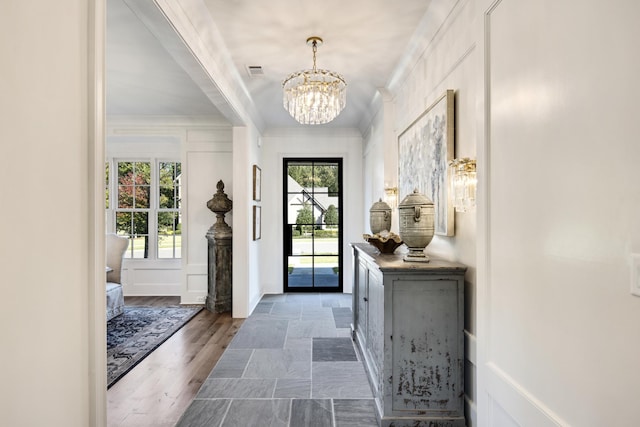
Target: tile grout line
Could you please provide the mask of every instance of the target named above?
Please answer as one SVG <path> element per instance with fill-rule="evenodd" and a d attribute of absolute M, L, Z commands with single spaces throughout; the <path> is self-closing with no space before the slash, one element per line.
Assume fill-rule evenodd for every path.
<path fill-rule="evenodd" d="M 331 404 L 332 422 L 332 426 L 335 427 L 336 427 L 336 418 L 334 402 L 334 398 L 331 398 Z"/>
<path fill-rule="evenodd" d="M 309 345 L 310 349 L 310 384 L 309 395 L 309 399 L 313 399 L 313 337 L 310 337 L 310 341 Z"/>
<path fill-rule="evenodd" d="M 231 405 L 233 401 L 233 399 L 229 399 L 229 402 L 226 409 L 224 414 L 220 422 L 219 427 L 222 427 L 224 424 L 225 419 L 226 421 L 226 416 L 227 416 L 230 410 Z"/>
<path fill-rule="evenodd" d="M 294 427 L 292 426 L 291 425 L 292 419 L 292 415 L 293 407 L 292 409 L 293 403 L 293 398 L 291 398 L 289 404 L 289 413 L 288 426 L 290 427 Z"/>
<path fill-rule="evenodd" d="M 246 379 L 245 376 L 247 370 L 251 360 L 253 357 L 256 349 L 252 347 L 251 352 L 251 353 L 248 360 L 247 361 L 242 373 L 240 377 L 240 379 Z"/>

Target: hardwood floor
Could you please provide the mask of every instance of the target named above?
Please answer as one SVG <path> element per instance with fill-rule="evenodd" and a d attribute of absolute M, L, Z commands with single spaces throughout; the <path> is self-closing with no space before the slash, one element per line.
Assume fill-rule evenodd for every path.
<path fill-rule="evenodd" d="M 158 348 L 135 367 L 107 391 L 107 425 L 111 427 L 156 427 L 173 426 L 187 407 L 237 331 L 242 324 L 243 319 L 232 319 L 229 313 L 216 314 L 203 310 Z M 179 297 L 125 297 L 125 305 L 179 305 Z"/>

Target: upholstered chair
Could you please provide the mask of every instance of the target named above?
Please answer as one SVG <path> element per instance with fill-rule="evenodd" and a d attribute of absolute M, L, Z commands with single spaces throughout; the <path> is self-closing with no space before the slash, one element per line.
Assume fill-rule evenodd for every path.
<path fill-rule="evenodd" d="M 107 321 L 123 313 L 124 311 L 124 300 L 122 283 L 121 278 L 122 263 L 124 254 L 128 246 L 129 239 L 113 234 L 106 234 L 106 264 L 109 270 L 106 274 L 106 317 Z"/>

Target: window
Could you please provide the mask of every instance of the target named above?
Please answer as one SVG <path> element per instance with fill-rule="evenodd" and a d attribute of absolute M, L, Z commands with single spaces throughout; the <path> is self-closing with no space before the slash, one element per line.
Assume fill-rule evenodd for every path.
<path fill-rule="evenodd" d="M 113 220 L 117 234 L 129 237 L 130 243 L 124 258 L 143 259 L 172 259 L 181 257 L 181 229 L 180 196 L 181 168 L 180 162 L 168 161 L 131 161 L 119 160 L 114 162 L 115 167 L 106 169 L 108 182 L 114 182 L 115 198 L 110 196 L 108 183 L 106 193 L 108 210 L 113 209 Z M 109 169 L 113 169 L 110 176 Z"/>
<path fill-rule="evenodd" d="M 181 216 L 180 212 L 181 198 L 180 191 L 181 187 L 180 183 L 181 179 L 181 164 L 178 162 L 160 162 L 158 167 L 159 185 L 159 190 L 158 194 L 159 206 L 157 214 L 157 236 L 158 258 L 181 258 Z"/>
<path fill-rule="evenodd" d="M 130 243 L 125 258 L 149 258 L 149 223 L 151 187 L 151 167 L 150 162 L 135 162 L 119 161 L 117 165 L 117 203 L 115 216 L 116 224 L 116 233 L 130 237 Z"/>

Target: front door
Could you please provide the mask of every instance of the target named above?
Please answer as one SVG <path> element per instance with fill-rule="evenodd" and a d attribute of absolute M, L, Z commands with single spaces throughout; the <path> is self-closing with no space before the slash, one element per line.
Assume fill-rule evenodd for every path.
<path fill-rule="evenodd" d="M 284 165 L 284 249 L 284 292 L 343 292 L 342 275 L 342 159 L 308 158 L 284 158 Z"/>

